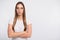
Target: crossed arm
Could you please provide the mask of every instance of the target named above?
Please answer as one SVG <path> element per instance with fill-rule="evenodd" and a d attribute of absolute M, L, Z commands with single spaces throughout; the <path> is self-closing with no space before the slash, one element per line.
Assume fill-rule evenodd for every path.
<path fill-rule="evenodd" d="M 27 31 L 19 32 L 14 32 L 12 29 L 12 24 L 8 24 L 8 37 L 11 38 L 15 37 L 13 38 L 18 37 L 27 38 L 31 37 L 32 31 L 32 24 L 27 25 L 28 27 L 27 26 Z"/>

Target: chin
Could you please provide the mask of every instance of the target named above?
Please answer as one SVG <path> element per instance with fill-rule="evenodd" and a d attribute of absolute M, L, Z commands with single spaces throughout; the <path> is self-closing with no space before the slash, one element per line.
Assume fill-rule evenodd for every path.
<path fill-rule="evenodd" d="M 21 16 L 22 14 L 23 13 L 18 13 L 18 16 Z"/>
<path fill-rule="evenodd" d="M 17 15 L 20 16 L 22 15 Z"/>
<path fill-rule="evenodd" d="M 18 16 L 21 16 L 23 14 L 18 14 Z"/>

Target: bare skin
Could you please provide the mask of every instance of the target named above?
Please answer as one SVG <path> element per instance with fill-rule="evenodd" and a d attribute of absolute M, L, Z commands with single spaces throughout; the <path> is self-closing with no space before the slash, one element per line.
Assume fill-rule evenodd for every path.
<path fill-rule="evenodd" d="M 31 37 L 32 31 L 32 24 L 27 25 L 27 31 L 19 32 L 14 32 L 12 28 L 12 25 L 14 24 L 8 24 L 8 36 L 9 38 L 13 38 L 17 37 L 15 38 L 19 37 L 23 38 L 27 38 Z M 24 10 L 22 5 L 20 4 L 17 5 L 17 10 L 16 8 L 18 15 L 18 20 L 23 20 L 22 13 L 23 15 L 23 10 Z"/>

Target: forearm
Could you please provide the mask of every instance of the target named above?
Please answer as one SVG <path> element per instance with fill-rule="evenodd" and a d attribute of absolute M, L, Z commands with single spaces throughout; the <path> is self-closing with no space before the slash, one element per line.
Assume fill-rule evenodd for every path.
<path fill-rule="evenodd" d="M 25 33 L 23 32 L 11 32 L 8 36 L 9 38 L 13 37 L 11 38 L 15 37 L 13 38 L 18 37 L 19 37 Z"/>
<path fill-rule="evenodd" d="M 13 32 L 15 33 L 10 33 L 9 38 L 21 37 L 24 38 L 28 38 L 32 35 L 30 35 L 26 32 L 27 33 L 23 32 Z"/>
<path fill-rule="evenodd" d="M 23 38 L 27 38 L 32 37 L 30 36 L 32 35 L 27 32 L 26 32 L 23 34 L 19 36 Z"/>

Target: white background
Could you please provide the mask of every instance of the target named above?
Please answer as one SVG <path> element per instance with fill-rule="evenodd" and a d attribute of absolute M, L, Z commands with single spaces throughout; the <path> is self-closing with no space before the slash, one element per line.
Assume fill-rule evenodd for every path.
<path fill-rule="evenodd" d="M 24 0 L 20 0 L 23 1 L 23 3 L 24 3 L 26 8 L 26 12 L 27 18 L 29 18 L 31 20 L 32 24 L 32 37 L 28 39 L 31 40 L 60 40 L 60 0 Z M 19 1 L 21 1 L 19 0 L 0 0 L 0 40 L 9 40 L 8 36 L 7 35 L 8 21 L 10 18 L 14 17 L 14 10 L 15 4 Z"/>

